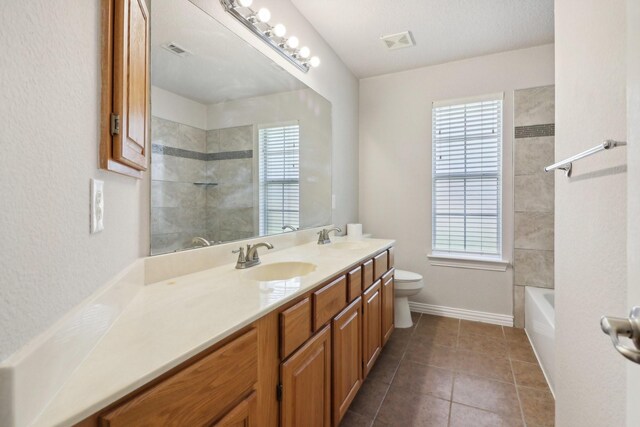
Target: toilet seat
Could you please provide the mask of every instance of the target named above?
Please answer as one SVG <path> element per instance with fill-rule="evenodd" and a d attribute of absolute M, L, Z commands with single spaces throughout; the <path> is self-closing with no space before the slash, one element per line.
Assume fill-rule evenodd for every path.
<path fill-rule="evenodd" d="M 413 282 L 418 281 L 423 279 L 422 275 L 421 275 L 417 273 L 398 269 L 396 269 L 394 275 L 396 283 L 397 282 Z"/>
<path fill-rule="evenodd" d="M 422 282 L 423 277 L 420 274 L 408 271 L 396 269 L 394 275 L 394 283 L 397 289 L 414 290 L 420 289 L 424 286 Z"/>

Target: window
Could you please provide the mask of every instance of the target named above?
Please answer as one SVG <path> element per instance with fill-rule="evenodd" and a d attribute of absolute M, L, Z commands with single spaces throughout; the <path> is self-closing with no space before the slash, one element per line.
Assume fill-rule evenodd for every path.
<path fill-rule="evenodd" d="M 432 248 L 434 253 L 499 258 L 502 252 L 501 229 L 501 194 L 502 112 L 503 94 L 498 94 L 473 99 L 434 103 L 432 114 L 433 173 L 432 178 Z"/>
<path fill-rule="evenodd" d="M 259 226 L 261 235 L 272 234 L 282 232 L 283 225 L 290 225 L 299 228 L 299 124 L 294 124 L 264 127 L 259 128 L 259 212 Z"/>

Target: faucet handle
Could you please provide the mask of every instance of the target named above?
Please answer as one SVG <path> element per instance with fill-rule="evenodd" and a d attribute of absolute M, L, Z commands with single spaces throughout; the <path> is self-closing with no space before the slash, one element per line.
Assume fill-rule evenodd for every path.
<path fill-rule="evenodd" d="M 240 249 L 234 250 L 231 252 L 235 254 L 237 253 L 239 254 L 238 259 L 238 263 L 244 263 L 246 260 L 245 256 L 244 249 L 243 247 L 238 248 Z"/>

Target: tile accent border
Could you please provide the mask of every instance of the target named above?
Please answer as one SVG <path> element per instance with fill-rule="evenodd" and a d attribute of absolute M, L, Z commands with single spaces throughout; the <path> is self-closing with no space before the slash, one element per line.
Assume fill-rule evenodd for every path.
<path fill-rule="evenodd" d="M 515 127 L 515 138 L 518 139 L 523 138 L 540 137 L 555 136 L 555 123 L 551 123 L 549 124 L 545 124 L 525 126 L 519 126 Z"/>
<path fill-rule="evenodd" d="M 481 322 L 504 326 L 513 327 L 513 316 L 504 314 L 492 313 L 449 307 L 409 301 L 410 310 L 415 312 L 440 316 Z"/>
<path fill-rule="evenodd" d="M 157 144 L 152 144 L 152 153 L 165 155 L 183 158 L 187 158 L 206 161 L 219 160 L 229 160 L 238 159 L 253 158 L 253 150 L 247 150 L 211 153 L 203 153 L 195 151 L 178 148 Z"/>

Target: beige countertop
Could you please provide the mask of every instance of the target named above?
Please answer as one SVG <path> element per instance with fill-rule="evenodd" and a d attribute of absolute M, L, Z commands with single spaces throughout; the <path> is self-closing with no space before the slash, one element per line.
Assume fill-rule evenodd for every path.
<path fill-rule="evenodd" d="M 262 266 L 279 262 L 308 262 L 316 265 L 316 270 L 304 276 L 282 281 L 259 282 L 246 277 L 255 267 L 238 271 L 233 263 L 143 286 L 109 330 L 71 375 L 66 383 L 36 420 L 35 426 L 70 425 L 80 421 L 122 397 L 291 300 L 321 284 L 339 272 L 359 263 L 374 254 L 393 245 L 394 240 L 362 239 L 356 248 L 346 249 L 313 243 L 308 243 L 271 253 L 261 248 Z M 347 240 L 334 239 L 338 242 Z"/>

